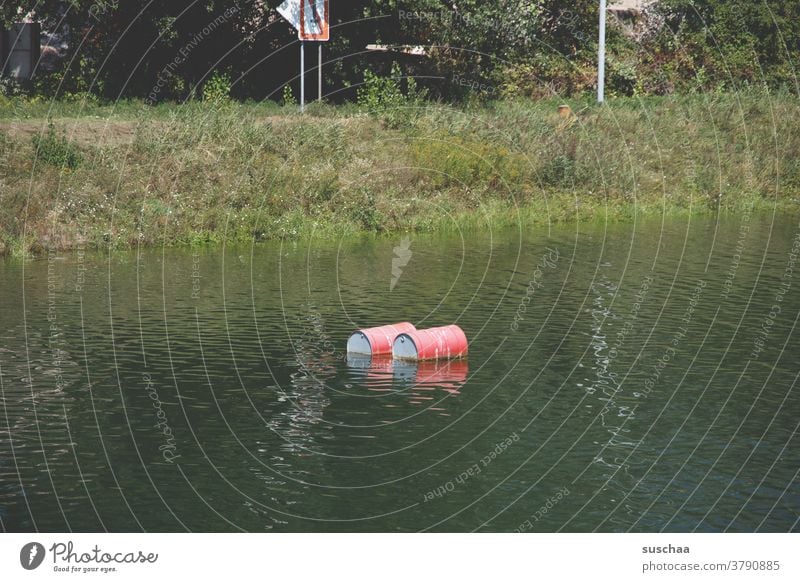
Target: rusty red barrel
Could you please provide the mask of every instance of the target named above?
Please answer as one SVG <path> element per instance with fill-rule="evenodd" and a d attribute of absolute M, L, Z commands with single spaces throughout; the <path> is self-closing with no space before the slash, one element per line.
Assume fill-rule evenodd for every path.
<path fill-rule="evenodd" d="M 358 354 L 391 354 L 394 340 L 399 334 L 404 333 L 412 332 L 416 329 L 414 325 L 408 322 L 395 323 L 395 324 L 371 328 L 360 329 L 354 332 L 347 341 L 347 352 Z"/>
<path fill-rule="evenodd" d="M 394 357 L 399 359 L 420 360 L 431 360 L 463 357 L 467 355 L 468 345 L 466 336 L 461 328 L 455 325 L 404 332 L 395 338 L 392 352 Z"/>

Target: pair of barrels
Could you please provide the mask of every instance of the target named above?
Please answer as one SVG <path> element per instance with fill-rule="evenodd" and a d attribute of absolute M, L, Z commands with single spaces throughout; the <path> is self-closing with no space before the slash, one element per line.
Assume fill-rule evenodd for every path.
<path fill-rule="evenodd" d="M 394 358 L 410 360 L 433 360 L 466 357 L 468 348 L 467 338 L 461 328 L 454 325 L 418 330 L 410 322 L 401 322 L 395 324 L 371 328 L 359 329 L 350 336 L 347 343 L 347 353 L 374 355 L 391 354 Z"/>

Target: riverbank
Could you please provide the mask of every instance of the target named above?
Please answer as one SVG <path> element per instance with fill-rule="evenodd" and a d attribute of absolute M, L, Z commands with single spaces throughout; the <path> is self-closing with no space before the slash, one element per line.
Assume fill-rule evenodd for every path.
<path fill-rule="evenodd" d="M 22 255 L 57 248 L 191 244 L 315 236 L 338 236 L 344 233 L 480 229 L 518 224 L 525 228 L 554 221 L 587 220 L 623 220 L 662 214 L 731 213 L 750 208 L 796 212 L 800 193 L 800 104 L 791 96 L 723 94 L 639 99 L 615 98 L 602 107 L 574 100 L 566 117 L 558 113 L 559 101 L 514 101 L 459 108 L 441 104 L 417 105 L 372 112 L 352 106 L 311 106 L 302 117 L 294 107 L 240 103 L 144 106 L 136 103 L 109 105 L 81 101 L 49 103 L 5 100 L 0 108 L 0 253 Z"/>

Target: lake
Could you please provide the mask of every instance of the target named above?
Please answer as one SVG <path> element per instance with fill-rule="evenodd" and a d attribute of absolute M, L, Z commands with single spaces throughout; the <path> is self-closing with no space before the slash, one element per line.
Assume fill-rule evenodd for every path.
<path fill-rule="evenodd" d="M 223 248 L 52 252 L 35 259 L 0 261 L 0 525 L 4 531 L 680 531 L 799 531 L 800 335 L 795 328 L 800 314 L 800 225 L 795 217 L 745 214 L 733 217 L 649 220 L 635 224 L 577 224 L 519 230 L 274 242 Z M 353 329 L 408 320 L 420 328 L 457 323 L 469 337 L 469 356 L 463 360 L 418 363 L 346 357 L 345 343 Z"/>

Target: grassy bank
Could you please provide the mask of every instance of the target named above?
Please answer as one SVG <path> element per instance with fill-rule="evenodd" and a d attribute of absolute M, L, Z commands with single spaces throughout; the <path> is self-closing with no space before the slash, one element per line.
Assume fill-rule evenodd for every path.
<path fill-rule="evenodd" d="M 632 219 L 635 215 L 730 212 L 749 206 L 795 210 L 800 194 L 800 103 L 787 95 L 725 95 L 613 100 L 601 108 L 589 102 L 571 102 L 572 115 L 560 117 L 555 101 L 505 102 L 462 108 L 440 105 L 412 105 L 372 113 L 355 107 L 311 106 L 303 117 L 292 107 L 237 103 L 146 106 L 135 103 L 108 105 L 79 101 L 51 103 L 5 100 L 0 108 L 0 252 L 17 254 L 77 246 L 192 244 L 218 241 L 337 235 L 344 232 L 454 229 L 521 224 L 525 228 L 549 221 L 584 219 Z"/>

